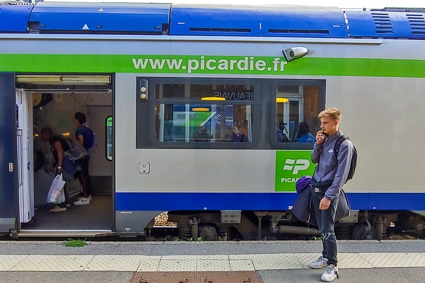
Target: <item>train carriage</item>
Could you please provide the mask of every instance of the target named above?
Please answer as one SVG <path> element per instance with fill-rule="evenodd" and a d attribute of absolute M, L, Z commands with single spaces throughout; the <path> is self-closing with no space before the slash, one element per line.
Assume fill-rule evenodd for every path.
<path fill-rule="evenodd" d="M 314 168 L 310 156 L 313 143 L 296 143 L 299 123 L 307 122 L 313 134 L 319 129 L 318 113 L 326 107 L 336 106 L 342 110 L 342 131 L 350 137 L 360 154 L 356 174 L 345 186 L 352 210 L 351 215 L 339 222 L 339 235 L 349 238 L 382 237 L 389 227 L 415 231 L 420 234 L 424 223 L 425 195 L 420 176 L 425 169 L 421 110 L 425 107 L 425 11 L 421 9 L 346 10 L 326 7 L 199 5 L 138 3 L 92 3 L 40 2 L 35 4 L 13 1 L 0 3 L 0 123 L 2 135 L 0 142 L 0 232 L 15 237 L 53 236 L 149 236 L 157 215 L 166 212 L 183 239 L 195 238 L 206 231 L 212 231 L 205 239 L 254 239 L 318 233 L 315 229 L 297 221 L 291 214 L 291 208 L 296 198 L 295 183 L 301 176 L 313 174 Z M 95 147 L 91 151 L 90 167 L 91 203 L 85 206 L 72 206 L 64 213 L 50 213 L 46 201 L 46 194 L 54 175 L 55 164 L 47 144 L 40 139 L 40 130 L 47 126 L 63 136 L 74 136 L 72 119 L 75 112 L 87 113 L 87 123 L 96 133 Z M 82 188 L 76 178 L 66 184 L 71 198 L 76 198 Z M 276 134 L 280 123 L 288 142 L 278 142 Z"/>

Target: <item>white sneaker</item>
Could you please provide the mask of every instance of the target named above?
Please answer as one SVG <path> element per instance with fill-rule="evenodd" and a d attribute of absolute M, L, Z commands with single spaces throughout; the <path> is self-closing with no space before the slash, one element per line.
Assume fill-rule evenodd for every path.
<path fill-rule="evenodd" d="M 321 277 L 321 280 L 325 282 L 329 282 L 333 281 L 337 278 L 339 278 L 339 275 L 338 268 L 332 264 L 331 264 L 327 266 L 327 268 Z"/>
<path fill-rule="evenodd" d="M 327 259 L 322 256 L 321 256 L 315 261 L 310 263 L 308 266 L 313 269 L 319 269 L 327 267 Z"/>
<path fill-rule="evenodd" d="M 82 198 L 81 199 L 74 202 L 74 204 L 75 206 L 86 205 L 90 204 L 90 199 L 89 197 L 85 198 L 84 197 Z"/>
<path fill-rule="evenodd" d="M 80 200 L 84 198 L 85 197 L 81 196 L 76 199 L 79 200 Z M 92 201 L 92 197 L 90 194 L 89 197 L 88 197 L 90 201 Z"/>

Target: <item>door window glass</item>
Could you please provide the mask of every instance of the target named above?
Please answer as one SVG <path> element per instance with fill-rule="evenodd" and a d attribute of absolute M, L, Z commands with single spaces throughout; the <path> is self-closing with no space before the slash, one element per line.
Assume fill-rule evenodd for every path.
<path fill-rule="evenodd" d="M 276 101 L 275 106 L 276 120 L 276 131 L 275 140 L 278 142 L 288 142 L 311 143 L 315 143 L 315 135 L 319 128 L 317 116 L 319 112 L 319 87 L 315 86 L 303 86 L 279 86 L 276 90 Z"/>
<path fill-rule="evenodd" d="M 112 129 L 112 118 L 110 115 L 106 120 L 106 157 L 108 160 L 112 160 L 112 144 L 113 140 Z"/>

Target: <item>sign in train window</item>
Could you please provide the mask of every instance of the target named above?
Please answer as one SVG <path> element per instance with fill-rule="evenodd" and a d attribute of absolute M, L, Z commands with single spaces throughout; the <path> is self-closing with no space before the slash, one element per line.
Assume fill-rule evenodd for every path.
<path fill-rule="evenodd" d="M 201 142 L 205 143 L 216 142 L 248 142 L 252 141 L 252 123 L 253 119 L 252 106 L 254 95 L 254 91 L 252 85 L 237 85 L 171 84 L 156 85 L 156 98 L 158 102 L 155 105 L 155 129 L 157 141 L 162 142 Z"/>

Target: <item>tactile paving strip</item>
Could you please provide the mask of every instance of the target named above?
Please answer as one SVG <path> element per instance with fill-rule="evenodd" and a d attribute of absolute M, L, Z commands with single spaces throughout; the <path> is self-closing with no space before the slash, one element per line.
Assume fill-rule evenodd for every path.
<path fill-rule="evenodd" d="M 0 271 L 118 271 L 155 272 L 163 273 L 176 272 L 226 272 L 249 271 L 295 269 L 308 269 L 308 263 L 316 260 L 319 254 L 315 253 L 244 254 L 236 255 L 192 255 L 154 256 L 132 255 L 0 255 Z M 425 253 L 338 253 L 338 267 L 343 268 L 377 268 L 400 267 L 425 267 Z"/>
<path fill-rule="evenodd" d="M 232 272 L 137 272 L 133 277 L 131 283 L 231 283 L 261 283 L 255 271 L 234 271 Z"/>
<path fill-rule="evenodd" d="M 100 271 L 133 271 L 138 269 L 142 261 L 150 258 L 145 256 L 131 255 L 97 255 L 87 266 L 85 270 L 89 271 L 93 270 Z"/>
<path fill-rule="evenodd" d="M 24 259 L 14 266 L 10 271 L 31 271 L 35 270 L 40 271 L 72 271 L 82 271 L 89 263 L 95 256 L 93 255 L 29 255 Z"/>

